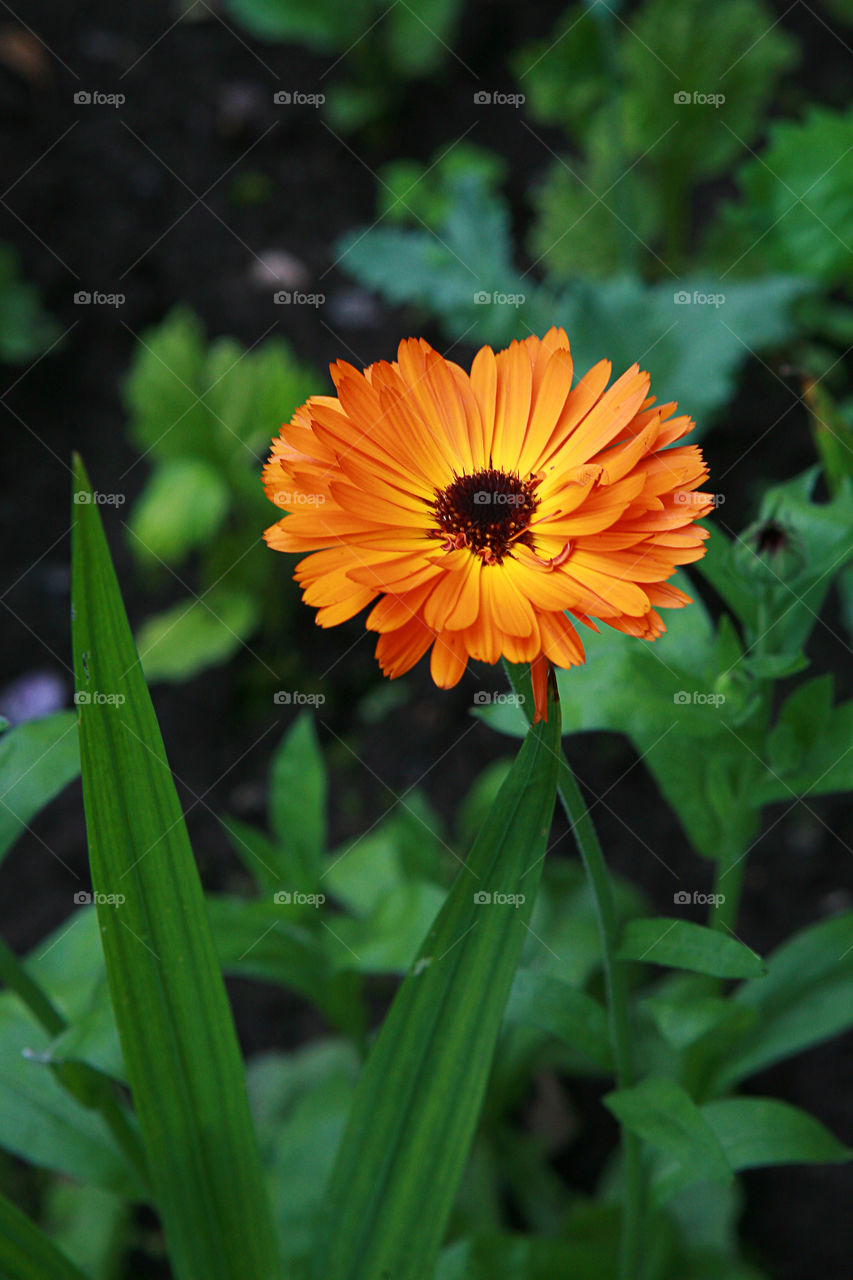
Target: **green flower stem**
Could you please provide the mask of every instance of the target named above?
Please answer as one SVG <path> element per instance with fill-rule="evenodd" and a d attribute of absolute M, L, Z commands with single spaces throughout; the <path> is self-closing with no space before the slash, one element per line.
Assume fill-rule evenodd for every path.
<path fill-rule="evenodd" d="M 38 985 L 31 979 L 24 966 L 13 952 L 4 939 L 0 938 L 0 981 L 18 996 L 45 1030 L 49 1036 L 55 1037 L 65 1030 L 67 1023 Z"/>
<path fill-rule="evenodd" d="M 557 788 L 566 815 L 569 820 L 593 895 L 601 941 L 608 1002 L 609 1023 L 615 1063 L 615 1075 L 618 1088 L 627 1088 L 635 1083 L 628 992 L 624 967 L 616 958 L 620 932 L 610 878 L 594 825 L 573 773 L 565 757 L 561 756 Z M 642 1222 L 645 1201 L 644 1174 L 640 1139 L 622 1126 L 621 1133 L 624 1169 L 623 1210 L 619 1274 L 620 1280 L 636 1280 L 640 1273 Z M 514 693 L 524 698 L 522 704 L 529 719 L 533 716 L 529 682 L 525 683 L 522 667 L 504 663 Z"/>
<path fill-rule="evenodd" d="M 708 922 L 710 927 L 729 932 L 734 933 L 740 902 L 746 863 L 746 854 L 742 852 L 729 860 L 719 860 L 716 865 L 713 891 L 716 898 L 710 909 Z M 720 896 L 724 899 L 721 903 Z"/>

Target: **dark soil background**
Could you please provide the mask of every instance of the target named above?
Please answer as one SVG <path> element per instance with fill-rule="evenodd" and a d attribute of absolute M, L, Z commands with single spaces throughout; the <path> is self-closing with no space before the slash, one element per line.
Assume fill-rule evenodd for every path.
<path fill-rule="evenodd" d="M 272 96 L 280 88 L 318 93 L 342 68 L 302 50 L 253 42 L 200 3 L 182 20 L 170 3 L 34 0 L 17 20 L 5 4 L 0 12 L 0 122 L 3 157 L 0 239 L 13 243 L 65 336 L 61 343 L 31 367 L 3 368 L 2 530 L 3 683 L 40 670 L 63 678 L 71 698 L 69 615 L 69 459 L 75 447 L 85 456 L 95 489 L 135 499 L 147 473 L 126 440 L 120 390 L 138 335 L 181 300 L 202 316 L 210 336 L 232 335 L 249 346 L 278 331 L 321 372 L 340 355 L 359 364 L 390 357 L 414 322 L 360 295 L 335 261 L 332 246 L 342 231 L 373 220 L 377 167 L 393 157 L 425 158 L 475 124 L 469 140 L 501 152 L 511 163 L 510 193 L 520 233 L 526 221 L 525 191 L 549 162 L 510 108 L 474 115 L 474 88 L 514 89 L 506 57 L 517 44 L 550 31 L 561 4 L 470 3 L 454 50 L 480 81 L 451 57 L 436 83 L 410 86 L 387 130 L 343 142 L 311 106 L 277 107 Z M 333 777 L 332 827 L 336 842 L 363 830 L 417 782 L 449 825 L 474 776 L 509 746 L 470 717 L 474 675 L 449 694 L 434 690 L 424 664 L 405 678 L 407 700 L 372 724 L 359 717 L 358 701 L 381 682 L 360 620 L 326 633 L 301 609 L 279 655 L 297 650 L 328 697 L 318 719 Z M 152 692 L 206 885 L 221 888 L 240 884 L 239 870 L 214 817 L 226 809 L 262 822 L 267 762 L 292 713 L 253 693 L 246 655 L 183 686 L 157 685 Z M 738 932 L 763 953 L 801 927 L 853 904 L 850 803 L 830 798 L 778 807 L 767 816 L 766 834 L 752 850 Z M 853 1173 L 828 1167 L 748 1174 L 744 1232 L 755 1259 L 781 1280 L 849 1276 L 853 1254 Z M 683 884 L 710 889 L 710 867 L 696 858 L 629 747 L 614 735 L 568 749 L 596 804 L 594 814 L 612 866 L 638 883 L 660 910 L 672 910 L 672 879 L 650 850 L 678 868 Z M 742 459 L 743 448 L 798 401 L 798 385 L 779 360 L 746 364 L 731 412 L 704 440 L 712 474 L 727 497 L 720 516 L 736 530 L 754 518 L 756 495 L 772 480 L 789 478 L 814 461 L 804 408 L 799 404 Z M 80 788 L 73 785 L 40 816 L 9 857 L 3 873 L 2 929 L 17 950 L 30 947 L 71 912 L 74 890 L 88 883 Z M 850 1035 L 771 1070 L 749 1087 L 808 1108 L 845 1141 L 853 1142 Z M 784 86 L 784 101 L 842 101 L 852 57 L 824 10 L 779 4 L 780 22 L 802 42 L 802 70 Z M 320 1030 L 315 1014 L 297 999 L 251 983 L 231 986 L 245 1051 L 296 1045 Z M 591 1185 L 607 1155 L 614 1131 L 586 1089 L 570 1083 L 586 1128 L 560 1165 L 574 1185 Z M 272 288 L 251 283 L 255 254 L 284 250 L 304 264 L 307 287 L 328 297 L 320 311 L 274 306 Z M 134 573 L 121 523 L 127 507 L 103 511 L 132 623 L 184 594 L 179 584 L 154 602 Z M 810 644 L 815 671 L 836 671 L 839 695 L 851 695 L 850 650 L 830 612 Z M 266 174 L 273 198 L 247 206 L 231 198 L 236 176 Z M 78 290 L 125 294 L 119 308 L 74 305 Z M 79 90 L 125 94 L 121 108 L 74 103 Z M 485 687 L 501 688 L 501 673 L 484 670 Z"/>

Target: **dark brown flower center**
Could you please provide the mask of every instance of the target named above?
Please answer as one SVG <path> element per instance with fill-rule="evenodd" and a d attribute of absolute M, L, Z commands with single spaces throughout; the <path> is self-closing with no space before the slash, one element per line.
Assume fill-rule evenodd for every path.
<path fill-rule="evenodd" d="M 466 547 L 476 554 L 481 554 L 486 562 L 501 562 L 514 541 L 532 543 L 529 525 L 540 502 L 534 493 L 540 477 L 523 480 L 515 473 L 508 473 L 490 468 L 457 477 L 451 484 L 437 492 L 433 503 L 437 528 L 432 531 L 433 536 L 442 538 L 448 549 Z"/>

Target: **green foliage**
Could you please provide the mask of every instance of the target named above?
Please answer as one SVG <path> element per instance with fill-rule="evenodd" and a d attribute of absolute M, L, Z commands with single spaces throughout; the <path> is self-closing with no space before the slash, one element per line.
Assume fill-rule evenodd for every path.
<path fill-rule="evenodd" d="M 214 586 L 197 599 L 179 603 L 147 619 L 139 628 L 136 641 L 147 680 L 180 681 L 190 678 L 205 668 L 223 664 L 244 646 L 244 638 L 251 635 L 257 625 L 260 609 L 258 602 L 247 592 L 225 587 Z"/>
<path fill-rule="evenodd" d="M 559 711 L 552 701 L 548 722 L 529 733 L 495 804 L 395 1000 L 361 1076 L 329 1186 L 318 1243 L 317 1274 L 354 1280 L 390 1270 L 402 1279 L 422 1275 L 437 1258 L 482 1101 L 503 1012 L 532 908 L 542 861 L 555 798 Z"/>
<path fill-rule="evenodd" d="M 687 921 L 662 917 L 631 920 L 626 927 L 618 954 L 619 959 L 641 961 L 706 974 L 721 978 L 744 978 L 760 976 L 765 970 L 759 957 L 735 938 Z"/>
<path fill-rule="evenodd" d="M 4 799 L 0 811 L 0 861 L 4 857 L 29 821 L 79 773 L 79 755 L 76 732 L 76 718 L 72 712 L 61 712 L 11 729 L 0 726 L 0 793 Z"/>
<path fill-rule="evenodd" d="M 285 342 L 274 338 L 247 352 L 231 339 L 221 338 L 207 345 L 201 323 L 188 310 L 177 308 L 156 328 L 143 336 L 124 386 L 131 440 L 153 472 L 128 518 L 129 545 L 142 571 L 153 581 L 182 580 L 187 560 L 197 556 L 202 590 L 192 603 L 182 602 L 146 620 L 137 637 L 149 680 L 180 680 L 230 659 L 263 622 L 269 627 L 281 623 L 283 598 L 275 564 L 258 536 L 259 529 L 275 517 L 258 482 L 259 465 L 277 429 L 316 388 L 315 375 L 298 363 Z"/>
<path fill-rule="evenodd" d="M 682 270 L 686 260 L 691 195 L 700 184 L 723 173 L 754 142 L 772 98 L 777 78 L 795 61 L 795 47 L 759 0 L 726 0 L 715 8 L 714 23 L 707 23 L 703 0 L 691 0 L 674 7 L 665 0 L 645 0 L 626 24 L 604 6 L 575 6 L 566 11 L 550 37 L 522 48 L 513 64 L 535 121 L 562 127 L 582 158 L 567 157 L 553 165 L 537 198 L 537 220 L 530 239 L 533 253 L 553 274 L 605 276 L 618 267 L 640 262 L 645 275 Z"/>
<path fill-rule="evenodd" d="M 851 239 L 853 224 L 853 177 L 844 158 L 853 146 L 853 109 L 843 113 L 812 106 L 801 121 L 778 121 L 770 127 L 768 146 L 759 155 L 745 160 L 738 171 L 739 197 L 725 206 L 708 248 L 722 268 L 735 267 L 739 276 L 771 271 L 804 271 L 831 286 L 843 285 L 849 288 L 853 281 Z"/>
<path fill-rule="evenodd" d="M 164 1225 L 176 1278 L 204 1274 L 228 1280 L 269 1277 L 278 1266 L 277 1249 L 248 1106 L 243 1066 L 184 821 L 122 603 L 96 505 L 77 505 L 72 554 L 73 642 L 77 690 L 91 695 L 79 705 L 81 765 L 92 875 L 111 997 L 157 1205 Z M 75 465 L 76 492 L 91 491 L 80 461 Z M 110 692 L 114 701 L 91 696 Z"/>
<path fill-rule="evenodd" d="M 732 1083 L 764 1069 L 775 1062 L 821 1042 L 853 1025 L 853 914 L 849 912 L 801 930 L 767 959 L 767 976 L 743 985 L 734 996 L 737 1005 L 752 1012 L 754 1016 L 736 1047 L 720 1061 L 716 1077 L 717 1089 L 732 1087 Z"/>
<path fill-rule="evenodd" d="M 10 246 L 0 243 L 0 361 L 11 364 L 20 364 L 34 359 L 55 343 L 60 335 L 58 325 L 42 308 L 36 288 L 22 279 L 17 254 Z"/>
<path fill-rule="evenodd" d="M 605 1099 L 605 1104 L 618 1118 L 647 1143 L 671 1157 L 680 1165 L 690 1169 L 697 1182 L 731 1182 L 732 1170 L 721 1145 L 713 1130 L 688 1093 L 674 1081 L 651 1075 L 639 1085 L 610 1093 Z"/>
<path fill-rule="evenodd" d="M 454 185 L 468 177 L 493 198 L 498 198 L 498 190 L 508 175 L 508 165 L 499 155 L 464 141 L 438 150 L 427 165 L 409 160 L 397 160 L 383 167 L 379 175 L 380 183 L 377 193 L 377 210 L 380 221 L 435 227 L 443 222 L 452 210 Z"/>
<path fill-rule="evenodd" d="M 576 367 L 582 372 L 601 358 L 611 359 L 619 371 L 639 358 L 650 372 L 660 400 L 680 399 L 703 426 L 731 398 L 736 373 L 748 353 L 782 343 L 792 332 L 788 311 L 805 287 L 796 277 L 771 276 L 745 285 L 696 277 L 647 286 L 634 276 L 619 276 L 600 283 L 581 278 L 557 288 L 553 283 L 538 284 L 513 266 L 508 208 L 489 192 L 481 177 L 450 178 L 442 206 L 446 211 L 435 228 L 376 227 L 347 234 L 337 246 L 344 265 L 362 284 L 377 291 L 393 305 L 405 304 L 439 321 L 448 340 L 500 346 L 527 332 L 542 333 L 553 324 L 562 324 L 570 335 Z"/>
<path fill-rule="evenodd" d="M 50 1240 L 42 1231 L 4 1197 L 0 1196 L 0 1271 L 6 1280 L 86 1280 L 85 1274 L 76 1267 Z"/>
<path fill-rule="evenodd" d="M 626 733 L 678 817 L 695 849 L 725 866 L 757 836 L 762 805 L 802 794 L 844 791 L 853 786 L 853 762 L 847 750 L 853 713 L 849 704 L 832 705 L 828 682 L 810 682 L 783 704 L 774 722 L 770 718 L 770 682 L 795 674 L 805 665 L 803 651 L 834 578 L 853 555 L 853 505 L 849 491 L 822 505 L 810 499 L 816 476 L 813 471 L 766 494 L 758 522 L 734 541 L 715 529 L 699 569 L 720 594 L 740 626 L 740 634 L 726 616 L 715 630 L 700 600 L 683 611 L 666 611 L 667 633 L 652 645 L 632 644 L 608 628 L 589 641 L 586 665 L 558 674 L 567 731 L 609 730 Z M 489 724 L 519 734 L 523 727 L 516 708 L 498 705 L 480 713 Z M 626 726 L 623 697 L 626 687 L 632 690 L 632 713 Z"/>
<path fill-rule="evenodd" d="M 333 0 L 227 0 L 225 7 L 234 20 L 254 36 L 264 40 L 300 44 L 321 54 L 338 54 L 346 74 L 320 86 L 324 90 L 326 114 L 334 127 L 350 132 L 390 117 L 405 82 L 431 75 L 439 70 L 451 51 L 461 8 L 460 0 L 425 0 L 414 7 L 400 0 L 389 7 L 378 0 L 356 0 L 342 7 Z"/>

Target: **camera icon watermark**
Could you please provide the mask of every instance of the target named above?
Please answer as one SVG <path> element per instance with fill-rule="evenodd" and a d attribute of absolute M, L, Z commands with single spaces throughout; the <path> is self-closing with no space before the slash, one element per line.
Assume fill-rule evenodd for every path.
<path fill-rule="evenodd" d="M 300 691 L 280 690 L 273 695 L 273 700 L 276 705 L 299 705 L 319 707 L 325 703 L 326 699 L 325 695 L 316 693 L 304 693 Z"/>
<path fill-rule="evenodd" d="M 480 891 L 475 891 L 473 895 L 473 901 L 475 905 L 489 905 L 510 906 L 516 909 L 525 903 L 526 895 L 518 893 L 510 894 L 498 892 Z"/>
<path fill-rule="evenodd" d="M 307 893 L 299 891 L 279 890 L 273 894 L 274 903 L 278 905 L 306 905 L 318 908 L 326 902 L 326 896 L 322 893 Z"/>
<path fill-rule="evenodd" d="M 305 293 L 298 291 L 290 291 L 280 290 L 275 293 L 273 300 L 276 305 L 312 306 L 316 309 L 325 304 L 326 298 L 323 293 Z"/>
<path fill-rule="evenodd" d="M 75 105 L 106 105 L 118 109 L 126 103 L 126 95 L 119 93 L 106 93 L 96 90 L 92 91 L 78 90 L 73 94 L 73 101 Z"/>
<path fill-rule="evenodd" d="M 528 500 L 525 494 L 495 492 L 488 490 L 477 490 L 473 495 L 473 501 L 475 505 L 522 505 Z"/>
<path fill-rule="evenodd" d="M 726 703 L 726 698 L 724 694 L 716 692 L 705 692 L 697 690 L 690 691 L 680 690 L 673 694 L 673 704 L 680 706 L 692 705 L 697 706 L 711 706 L 718 708 Z"/>
<path fill-rule="evenodd" d="M 509 705 L 522 707 L 525 702 L 525 695 L 506 692 L 493 693 L 485 690 L 477 690 L 473 696 L 473 705 Z"/>
<path fill-rule="evenodd" d="M 275 504 L 286 508 L 302 506 L 322 506 L 326 501 L 325 495 L 321 494 L 280 491 L 275 494 L 273 499 Z"/>
<path fill-rule="evenodd" d="M 275 105 L 302 105 L 311 106 L 316 108 L 322 106 L 326 100 L 324 93 L 307 93 L 296 90 L 290 91 L 282 90 L 274 92 L 273 101 Z"/>
<path fill-rule="evenodd" d="M 113 505 L 117 507 L 122 506 L 126 500 L 126 495 L 119 493 L 103 493 L 96 490 L 91 492 L 87 491 L 76 491 L 73 496 L 73 502 L 77 505 Z"/>
<path fill-rule="evenodd" d="M 708 94 L 698 91 L 679 91 L 674 93 L 673 100 L 675 105 L 686 105 L 690 104 L 701 105 L 709 105 L 717 109 L 725 103 L 726 99 L 725 95 L 721 93 Z"/>
<path fill-rule="evenodd" d="M 692 904 L 703 905 L 709 905 L 717 907 L 723 905 L 726 899 L 723 893 L 706 893 L 699 891 L 690 892 L 682 890 L 674 892 L 673 899 L 674 905 L 688 905 Z"/>
<path fill-rule="evenodd" d="M 117 308 L 125 304 L 126 296 L 122 293 L 107 293 L 100 291 L 93 291 L 82 290 L 74 292 L 73 301 L 75 305 L 111 306 Z"/>
<path fill-rule="evenodd" d="M 113 894 L 107 894 L 100 892 L 93 892 L 81 890 L 74 893 L 73 900 L 75 905 L 92 905 L 90 904 L 120 906 L 126 902 L 126 897 L 123 893 Z"/>
<path fill-rule="evenodd" d="M 74 693 L 74 702 L 75 706 L 90 705 L 97 705 L 122 706 L 126 701 L 126 695 L 119 693 L 106 693 L 97 690 L 91 691 L 81 690 Z"/>
<path fill-rule="evenodd" d="M 522 293 L 504 293 L 499 291 L 495 292 L 483 290 L 477 290 L 473 296 L 474 305 L 486 305 L 509 306 L 516 308 L 523 306 L 526 300 L 526 295 Z"/>
<path fill-rule="evenodd" d="M 474 105 L 502 105 L 511 106 L 517 109 L 525 103 L 526 99 L 525 95 L 520 93 L 507 93 L 500 91 L 476 91 L 473 95 Z"/>
<path fill-rule="evenodd" d="M 705 506 L 708 500 L 708 496 L 698 492 L 692 491 L 687 492 L 681 491 L 673 494 L 673 501 L 678 504 L 683 505 L 688 505 Z M 721 494 L 710 495 L 711 504 L 715 507 L 722 506 L 725 502 L 725 495 Z"/>
<path fill-rule="evenodd" d="M 718 308 L 725 304 L 726 298 L 724 293 L 707 293 L 697 290 L 690 292 L 686 290 L 680 290 L 673 293 L 673 302 L 677 305 L 706 305 Z"/>

